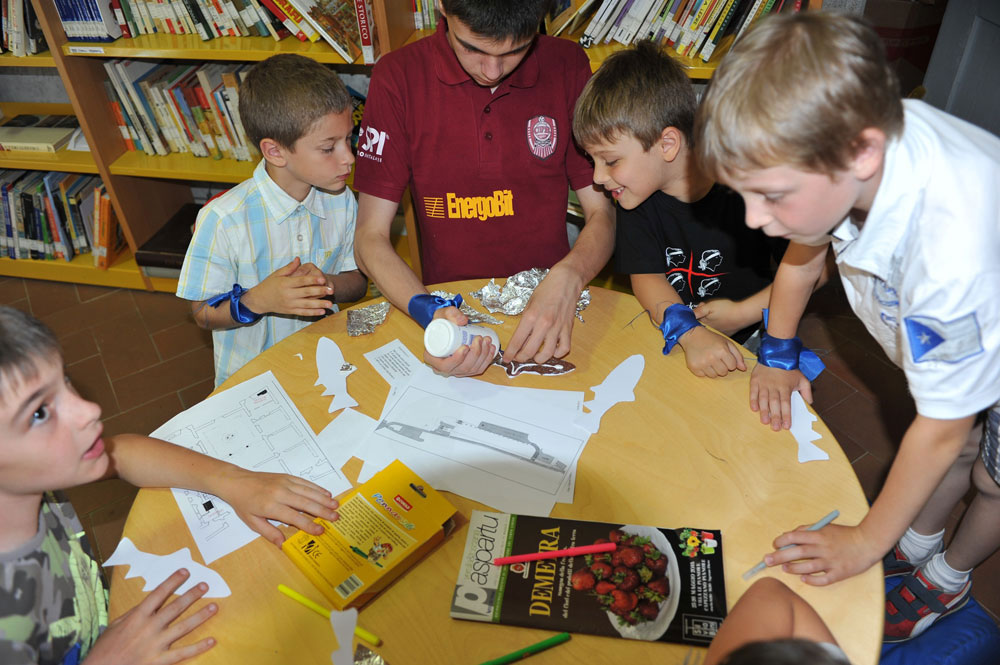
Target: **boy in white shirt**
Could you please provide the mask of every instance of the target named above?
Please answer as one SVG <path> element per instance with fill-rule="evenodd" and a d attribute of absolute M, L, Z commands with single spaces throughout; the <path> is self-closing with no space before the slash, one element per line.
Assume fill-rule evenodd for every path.
<path fill-rule="evenodd" d="M 348 91 L 335 72 L 304 56 L 283 53 L 256 64 L 240 88 L 240 115 L 248 136 L 264 155 L 251 178 L 209 202 L 200 212 L 178 283 L 177 296 L 190 301 L 197 324 L 213 331 L 216 386 L 265 349 L 331 311 L 337 311 L 336 303 L 357 301 L 367 290 L 367 279 L 356 269 L 353 246 L 357 202 L 346 184 L 354 159 L 351 144 L 353 106 Z"/>
<path fill-rule="evenodd" d="M 774 546 L 795 545 L 764 558 L 810 584 L 825 585 L 864 571 L 883 557 L 886 575 L 904 575 L 900 585 L 887 595 L 885 641 L 902 641 L 918 635 L 939 618 L 963 606 L 969 595 L 971 570 L 1000 548 L 1000 453 L 1000 138 L 916 100 L 902 102 L 879 36 L 862 20 L 815 11 L 767 18 L 741 40 L 716 71 L 697 117 L 696 140 L 706 167 L 745 198 L 748 226 L 792 240 L 772 287 L 769 324 L 751 384 L 751 407 L 761 412 L 762 422 L 789 427 L 789 393 L 809 385 L 786 356 L 828 244 L 832 244 L 850 305 L 888 355 L 904 371 L 919 414 L 905 434 L 884 486 L 867 516 L 855 527 L 832 525 L 816 532 L 798 530 L 776 538 Z M 978 491 L 947 549 L 942 552 L 945 521 L 971 485 Z"/>

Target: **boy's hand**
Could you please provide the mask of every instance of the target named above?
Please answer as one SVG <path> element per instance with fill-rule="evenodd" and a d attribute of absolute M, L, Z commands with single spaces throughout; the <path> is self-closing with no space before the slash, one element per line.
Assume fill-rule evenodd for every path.
<path fill-rule="evenodd" d="M 302 268 L 300 260 L 297 256 L 288 264 L 277 270 L 247 292 L 242 299 L 243 304 L 252 311 L 258 314 L 283 314 L 299 316 L 320 316 L 333 307 L 331 302 L 321 298 L 332 296 L 333 288 L 328 286 L 326 277 L 316 269 L 316 273 L 296 274 Z"/>
<path fill-rule="evenodd" d="M 702 324 L 707 325 L 727 335 L 731 335 L 760 320 L 760 313 L 748 316 L 742 304 L 729 299 L 716 299 L 696 305 L 693 310 L 696 317 Z"/>
<path fill-rule="evenodd" d="M 450 356 L 439 358 L 424 352 L 424 362 L 432 368 L 435 373 L 447 376 L 477 376 L 483 373 L 491 364 L 499 351 L 487 337 L 480 336 L 475 338 L 470 346 L 463 346 Z M 468 323 L 468 319 L 457 307 L 444 307 L 435 312 L 434 318 L 444 318 L 462 327 Z"/>
<path fill-rule="evenodd" d="M 170 603 L 164 604 L 189 576 L 188 570 L 180 569 L 153 590 L 143 601 L 111 623 L 95 643 L 86 659 L 87 665 L 170 665 L 203 653 L 215 645 L 214 638 L 209 637 L 192 644 L 172 649 L 171 645 L 188 634 L 215 614 L 218 608 L 213 602 L 184 619 L 178 618 L 208 591 L 206 583 L 198 584 Z"/>
<path fill-rule="evenodd" d="M 751 374 L 750 387 L 750 407 L 752 411 L 760 413 L 761 424 L 770 424 L 772 430 L 791 429 L 791 393 L 797 389 L 807 403 L 812 403 L 811 384 L 799 370 L 787 370 L 769 367 L 758 363 Z"/>
<path fill-rule="evenodd" d="M 873 549 L 871 539 L 867 538 L 860 527 L 829 525 L 817 531 L 808 531 L 805 524 L 794 531 L 785 533 L 774 540 L 773 545 L 776 549 L 788 545 L 794 545 L 788 549 L 776 551 L 763 557 L 768 566 L 781 565 L 784 572 L 800 575 L 804 583 L 816 586 L 825 586 L 861 573 L 877 563 L 884 554 Z"/>
<path fill-rule="evenodd" d="M 267 520 L 273 519 L 315 535 L 323 534 L 323 527 L 313 521 L 313 517 L 321 517 L 330 521 L 338 519 L 338 503 L 327 490 L 307 480 L 290 475 L 254 472 L 234 467 L 233 471 L 220 480 L 225 484 L 220 487 L 219 496 L 233 507 L 239 517 L 252 529 L 280 548 L 285 538 L 284 534 Z"/>
<path fill-rule="evenodd" d="M 545 362 L 552 358 L 560 358 L 569 353 L 571 346 L 571 333 L 578 300 L 583 287 L 578 276 L 569 269 L 556 266 L 551 269 L 535 290 L 522 314 L 520 323 L 512 336 L 504 353 L 505 360 Z"/>
<path fill-rule="evenodd" d="M 690 371 L 697 376 L 702 377 L 716 378 L 724 376 L 734 370 L 746 371 L 746 364 L 738 348 L 730 340 L 703 327 L 699 326 L 686 332 L 680 337 L 679 342 L 684 351 L 687 365 Z"/>
<path fill-rule="evenodd" d="M 325 273 L 322 272 L 316 265 L 311 262 L 307 263 L 301 264 L 293 274 L 293 276 L 303 276 L 317 278 L 317 284 L 319 279 L 322 279 L 324 284 L 330 288 L 330 295 L 332 296 L 336 289 L 334 284 Z"/>

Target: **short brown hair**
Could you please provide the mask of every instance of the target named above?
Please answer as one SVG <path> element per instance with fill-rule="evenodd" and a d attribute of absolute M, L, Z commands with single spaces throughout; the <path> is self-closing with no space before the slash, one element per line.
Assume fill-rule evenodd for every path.
<path fill-rule="evenodd" d="M 309 58 L 294 54 L 279 54 L 261 61 L 252 68 L 239 90 L 239 112 L 245 131 L 256 148 L 264 138 L 270 138 L 286 148 L 292 149 L 296 141 L 310 130 L 314 123 L 329 114 L 343 112 L 353 104 L 349 93 L 337 74 L 325 66 Z"/>
<path fill-rule="evenodd" d="M 38 376 L 40 367 L 49 359 L 57 359 L 61 361 L 61 353 L 59 343 L 53 333 L 35 317 L 8 306 L 0 306 L 0 403 L 22 382 L 32 380 Z"/>
<path fill-rule="evenodd" d="M 826 175 L 845 168 L 858 148 L 857 139 L 863 130 L 874 126 L 893 138 L 903 131 L 903 110 L 896 76 L 887 63 L 881 39 L 869 25 L 858 18 L 832 13 L 811 11 L 765 18 L 747 33 L 722 60 L 709 85 L 696 116 L 695 133 L 699 156 L 704 172 L 723 177 L 726 171 L 758 169 L 784 165 Z"/>
<path fill-rule="evenodd" d="M 573 125 L 574 136 L 581 146 L 592 146 L 601 142 L 611 142 L 624 135 L 633 135 L 647 151 L 658 142 L 664 129 L 674 126 L 683 133 L 690 147 L 692 143 L 694 118 L 697 102 L 692 85 L 680 64 L 675 61 L 662 49 L 651 41 L 641 41 L 632 48 L 617 52 L 608 57 L 586 85 L 575 106 Z"/>

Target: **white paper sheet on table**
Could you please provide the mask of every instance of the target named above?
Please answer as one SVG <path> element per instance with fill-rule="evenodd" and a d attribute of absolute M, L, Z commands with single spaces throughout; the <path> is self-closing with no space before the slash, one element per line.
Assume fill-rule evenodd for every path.
<path fill-rule="evenodd" d="M 804 400 L 798 391 L 794 391 L 791 396 L 791 408 L 792 412 L 790 432 L 798 443 L 798 461 L 802 463 L 813 461 L 829 460 L 829 455 L 812 442 L 823 437 L 814 431 L 812 425 L 818 418 L 809 411 Z"/>
<path fill-rule="evenodd" d="M 317 436 L 317 440 L 321 448 L 335 468 L 340 469 L 350 458 L 355 456 L 362 457 L 362 453 L 359 449 L 361 445 L 376 428 L 378 421 L 352 409 L 345 409 L 341 414 L 327 425 Z"/>
<path fill-rule="evenodd" d="M 377 470 L 378 465 L 398 458 L 438 489 L 454 492 L 504 511 L 533 514 L 548 514 L 556 501 L 572 501 L 574 468 L 589 437 L 588 433 L 572 424 L 579 411 L 583 393 L 568 391 L 540 391 L 546 393 L 570 392 L 570 396 L 560 396 L 563 405 L 572 405 L 576 408 L 561 408 L 550 401 L 530 399 L 534 391 L 497 386 L 479 381 L 462 381 L 417 373 L 408 384 L 395 386 L 387 399 L 379 426 L 364 445 L 367 463 L 363 472 Z"/>
<path fill-rule="evenodd" d="M 336 495 L 352 487 L 338 467 L 334 466 L 323 452 L 313 432 L 273 374 L 269 371 L 209 398 L 176 416 L 150 435 L 251 470 L 296 475 L 316 483 Z M 209 563 L 247 544 L 259 536 L 238 518 L 233 508 L 216 496 L 184 489 L 174 489 L 173 494 L 205 562 Z"/>

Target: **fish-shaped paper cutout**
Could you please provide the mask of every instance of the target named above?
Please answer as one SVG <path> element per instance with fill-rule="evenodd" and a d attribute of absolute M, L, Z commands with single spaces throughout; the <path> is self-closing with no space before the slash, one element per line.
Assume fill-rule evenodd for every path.
<path fill-rule="evenodd" d="M 354 661 L 353 652 L 353 642 L 354 632 L 357 622 L 358 612 L 356 608 L 351 608 L 344 611 L 330 611 L 330 622 L 336 637 L 338 648 L 331 655 L 332 665 L 353 665 Z"/>
<path fill-rule="evenodd" d="M 790 432 L 798 443 L 798 461 L 802 463 L 813 461 L 829 460 L 829 455 L 812 442 L 823 437 L 814 431 L 812 425 L 818 418 L 809 411 L 804 400 L 798 391 L 794 391 L 791 396 L 791 406 L 792 412 Z"/>
<path fill-rule="evenodd" d="M 354 365 L 346 362 L 338 344 L 328 337 L 321 337 L 317 343 L 316 356 L 318 379 L 314 385 L 323 385 L 325 389 L 322 395 L 326 396 L 334 395 L 328 410 L 331 413 L 340 409 L 354 407 L 358 405 L 357 401 L 348 393 L 346 383 L 347 377 L 357 369 Z"/>
<path fill-rule="evenodd" d="M 204 582 L 209 586 L 204 598 L 218 598 L 231 596 L 230 589 L 222 577 L 214 570 L 194 561 L 188 548 L 183 548 L 167 555 L 156 555 L 140 551 L 129 538 L 123 537 L 115 551 L 104 563 L 105 567 L 123 565 L 130 566 L 125 579 L 140 576 L 146 581 L 142 591 L 152 591 L 181 567 L 187 569 L 191 576 L 176 590 L 176 594 L 182 594 L 199 583 Z"/>
<path fill-rule="evenodd" d="M 643 356 L 637 354 L 628 358 L 611 371 L 602 383 L 591 388 L 595 396 L 593 400 L 583 403 L 590 411 L 577 416 L 574 423 L 593 434 L 597 432 L 604 413 L 617 403 L 635 400 L 634 390 L 643 372 L 645 361 Z"/>

